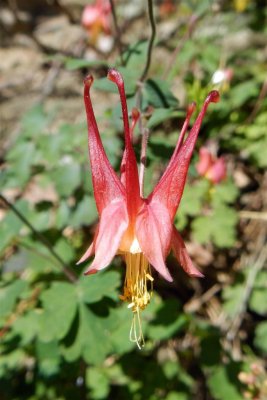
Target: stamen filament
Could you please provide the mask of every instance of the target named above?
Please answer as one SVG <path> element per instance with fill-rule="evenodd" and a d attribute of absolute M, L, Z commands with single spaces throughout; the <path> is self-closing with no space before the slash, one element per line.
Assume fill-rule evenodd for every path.
<path fill-rule="evenodd" d="M 140 312 L 146 308 L 149 303 L 152 296 L 153 286 L 153 278 L 151 274 L 150 266 L 143 253 L 134 253 L 129 252 L 125 253 L 126 269 L 126 274 L 123 295 L 120 296 L 120 299 L 129 303 L 127 307 L 133 311 L 133 318 L 129 336 L 130 340 L 136 343 L 139 349 L 144 346 L 145 343 L 142 329 L 142 325 L 140 316 Z M 149 282 L 150 289 L 146 286 Z"/>

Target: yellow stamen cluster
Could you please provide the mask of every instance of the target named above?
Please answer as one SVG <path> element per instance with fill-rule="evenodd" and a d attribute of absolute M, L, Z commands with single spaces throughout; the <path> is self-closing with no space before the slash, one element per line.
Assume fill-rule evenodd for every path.
<path fill-rule="evenodd" d="M 125 252 L 126 272 L 123 295 L 120 296 L 121 300 L 129 303 L 128 307 L 133 311 L 133 319 L 130 334 L 130 340 L 136 343 L 140 349 L 144 344 L 144 340 L 140 317 L 140 311 L 144 310 L 149 303 L 152 295 L 153 287 L 153 278 L 151 275 L 151 270 L 148 262 L 143 253 L 139 252 L 137 253 Z M 148 282 L 150 285 L 150 290 L 147 286 Z"/>

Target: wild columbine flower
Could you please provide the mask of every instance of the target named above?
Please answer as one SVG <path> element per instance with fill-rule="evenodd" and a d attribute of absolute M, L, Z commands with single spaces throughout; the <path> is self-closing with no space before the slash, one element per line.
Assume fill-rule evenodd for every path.
<path fill-rule="evenodd" d="M 109 34 L 111 30 L 111 9 L 110 4 L 108 0 L 96 0 L 95 4 L 89 5 L 86 6 L 83 11 L 81 20 L 82 24 L 89 34 L 92 42 L 95 43 L 96 40 L 101 31 L 102 32 Z"/>
<path fill-rule="evenodd" d="M 128 307 L 133 311 L 133 320 L 129 338 L 138 344 L 139 349 L 144 343 L 140 318 L 140 312 L 147 306 L 151 299 L 153 279 L 150 265 L 164 278 L 171 282 L 172 278 L 165 264 L 165 260 L 171 249 L 183 269 L 191 276 L 199 277 L 203 276 L 194 266 L 187 252 L 184 242 L 173 223 L 175 215 L 181 199 L 189 165 L 201 124 L 209 103 L 219 101 L 219 95 L 217 91 L 213 91 L 208 95 L 200 112 L 187 138 L 184 140 L 191 116 L 195 109 L 195 102 L 189 106 L 184 124 L 174 152 L 163 175 L 151 194 L 146 199 L 141 194 L 136 160 L 132 144 L 133 131 L 139 116 L 139 112 L 135 108 L 132 113 L 132 125 L 129 125 L 127 105 L 123 79 L 120 73 L 114 69 L 110 69 L 107 78 L 116 84 L 119 92 L 124 126 L 125 148 L 122 159 L 120 180 L 113 169 L 108 159 L 102 144 L 94 114 L 90 97 L 90 91 L 93 81 L 93 76 L 88 76 L 84 82 L 84 98 L 87 116 L 89 151 L 95 200 L 100 219 L 93 242 L 78 263 L 83 262 L 94 254 L 94 260 L 85 274 L 92 274 L 108 266 L 116 254 L 122 255 L 126 264 L 126 274 L 123 293 L 120 297 L 123 301 L 128 302 Z"/>
<path fill-rule="evenodd" d="M 160 6 L 160 8 L 159 8 L 161 16 L 167 16 L 174 12 L 176 8 L 176 6 L 174 5 L 172 0 L 164 0 Z"/>
<path fill-rule="evenodd" d="M 226 170 L 226 165 L 225 161 L 223 157 L 216 158 L 210 151 L 207 147 L 201 147 L 199 153 L 199 161 L 196 166 L 197 172 L 202 176 L 206 177 L 212 184 L 217 184 L 226 178 L 227 171 Z"/>

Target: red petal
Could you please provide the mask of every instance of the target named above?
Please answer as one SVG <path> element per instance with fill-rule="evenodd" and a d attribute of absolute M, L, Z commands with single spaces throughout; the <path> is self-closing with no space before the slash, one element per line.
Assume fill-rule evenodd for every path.
<path fill-rule="evenodd" d="M 99 213 L 113 200 L 117 198 L 122 199 L 125 194 L 125 190 L 119 179 L 113 169 L 107 157 L 101 141 L 90 98 L 90 88 L 93 82 L 93 76 L 88 76 L 84 82 L 84 100 L 87 114 L 88 134 L 88 138 L 89 150 L 92 174 L 92 178 L 96 203 Z"/>
<path fill-rule="evenodd" d="M 188 169 L 191 158 L 204 115 L 210 102 L 217 102 L 219 99 L 219 95 L 217 91 L 212 91 L 206 99 L 201 111 L 198 116 L 188 136 L 185 141 L 175 154 L 167 168 L 167 170 L 162 177 L 149 197 L 148 200 L 156 200 L 162 203 L 169 210 L 171 219 L 173 220 L 181 199 L 183 192 Z"/>
<path fill-rule="evenodd" d="M 94 270 L 99 270 L 104 268 L 109 265 L 111 261 L 115 255 L 117 251 L 123 235 L 128 225 L 128 218 L 126 206 L 125 201 L 118 200 L 109 204 L 102 212 L 100 219 L 99 229 L 98 234 L 95 241 L 95 257 L 90 267 L 85 274 L 91 273 L 93 269 Z"/>
<path fill-rule="evenodd" d="M 173 225 L 173 231 L 172 235 L 171 244 L 173 252 L 179 263 L 187 274 L 194 277 L 204 277 L 204 275 L 199 271 L 197 269 L 193 264 L 193 263 L 186 249 L 185 244 L 182 238 L 176 228 Z"/>
<path fill-rule="evenodd" d="M 114 82 L 117 86 L 119 91 L 122 110 L 123 121 L 124 125 L 125 139 L 125 149 L 122 164 L 123 182 L 125 178 L 125 184 L 127 200 L 127 204 L 128 214 L 131 222 L 133 222 L 137 213 L 138 209 L 140 205 L 140 190 L 139 183 L 138 170 L 135 156 L 133 148 L 131 141 L 131 134 L 129 124 L 128 115 L 128 111 L 125 92 L 123 79 L 121 75 L 118 71 L 114 69 L 110 69 L 108 73 L 108 79 Z"/>
<path fill-rule="evenodd" d="M 84 262 L 87 259 L 94 254 L 95 250 L 95 245 L 94 241 L 93 241 L 87 250 L 84 254 L 76 264 L 76 265 L 80 265 L 79 264 Z"/>
<path fill-rule="evenodd" d="M 132 122 L 130 130 L 130 132 L 131 142 L 133 139 L 133 135 L 134 129 L 140 117 L 140 115 L 139 111 L 135 108 L 133 108 L 132 111 Z M 121 181 L 125 187 L 126 183 L 125 173 L 126 155 L 126 150 L 124 150 L 124 151 L 120 168 L 121 176 Z"/>
<path fill-rule="evenodd" d="M 183 144 L 185 135 L 187 131 L 190 121 L 191 117 L 194 112 L 196 108 L 196 104 L 197 103 L 193 102 L 188 106 L 187 111 L 186 118 L 183 125 L 175 150 L 173 154 L 173 158 L 174 157 L 177 155 Z"/>
<path fill-rule="evenodd" d="M 97 225 L 96 232 L 95 232 L 93 241 L 87 250 L 84 254 L 76 264 L 77 265 L 84 262 L 85 261 L 90 257 L 95 254 L 95 242 L 98 235 L 99 229 L 99 225 Z"/>
<path fill-rule="evenodd" d="M 172 281 L 172 278 L 165 264 L 165 259 L 169 251 L 172 231 L 172 227 L 168 211 L 165 207 L 155 201 L 153 204 L 144 204 L 136 220 L 136 235 L 142 251 L 151 265 L 168 281 Z"/>
<path fill-rule="evenodd" d="M 170 169 L 175 165 L 177 156 L 183 144 L 184 138 L 188 128 L 190 121 L 190 119 L 196 107 L 196 105 L 194 102 L 188 107 L 186 117 L 180 134 L 174 151 L 170 160 L 162 176 L 161 177 L 161 181 L 164 181 L 165 178 L 169 172 Z M 155 191 L 157 186 L 156 186 L 154 190 Z"/>

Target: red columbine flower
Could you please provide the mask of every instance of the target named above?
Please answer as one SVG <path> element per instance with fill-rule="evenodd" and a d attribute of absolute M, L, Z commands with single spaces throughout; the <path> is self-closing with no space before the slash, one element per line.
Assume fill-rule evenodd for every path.
<path fill-rule="evenodd" d="M 100 219 L 93 242 L 80 260 L 79 264 L 94 254 L 93 262 L 85 274 L 94 273 L 108 266 L 116 254 L 122 255 L 126 263 L 126 274 L 123 294 L 120 298 L 129 303 L 128 307 L 132 309 L 134 318 L 130 338 L 140 346 L 144 342 L 140 322 L 140 311 L 144 309 L 150 301 L 152 292 L 148 288 L 148 284 L 152 288 L 153 277 L 150 266 L 154 267 L 159 274 L 168 281 L 173 281 L 164 261 L 171 249 L 181 266 L 189 275 L 197 277 L 203 276 L 194 266 L 188 254 L 184 243 L 173 223 L 175 215 L 183 193 L 188 168 L 203 118 L 210 103 L 219 101 L 219 95 L 217 91 L 213 91 L 208 95 L 200 112 L 188 136 L 184 139 L 192 114 L 195 109 L 194 102 L 188 109 L 185 121 L 177 144 L 171 159 L 163 175 L 151 194 L 146 198 L 141 197 L 137 164 L 132 144 L 133 129 L 140 115 L 135 109 L 132 114 L 132 127 L 129 126 L 128 113 L 123 79 L 119 72 L 111 68 L 108 73 L 108 79 L 114 82 L 118 87 L 122 109 L 125 140 L 125 148 L 122 160 L 120 180 L 114 171 L 107 157 L 101 141 L 90 98 L 90 89 L 93 82 L 93 76 L 88 76 L 84 82 L 84 98 L 87 116 L 89 150 L 95 199 Z"/>
<path fill-rule="evenodd" d="M 199 161 L 196 166 L 197 171 L 200 175 L 205 177 L 214 184 L 221 182 L 226 176 L 226 164 L 224 158 L 222 157 L 217 158 L 213 156 L 209 149 L 205 147 L 201 147 L 199 153 Z"/>
<path fill-rule="evenodd" d="M 82 24 L 87 31 L 90 35 L 92 42 L 95 42 L 100 32 L 104 32 L 109 35 L 111 28 L 111 19 L 110 21 L 111 13 L 111 8 L 108 0 L 96 0 L 95 4 L 89 5 L 86 6 L 83 11 L 81 20 Z"/>

